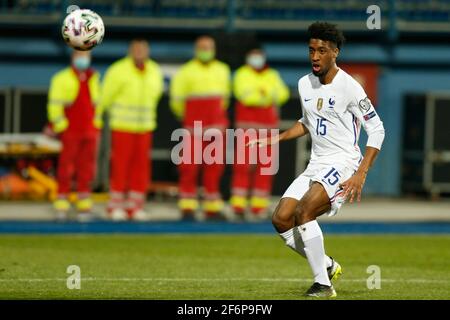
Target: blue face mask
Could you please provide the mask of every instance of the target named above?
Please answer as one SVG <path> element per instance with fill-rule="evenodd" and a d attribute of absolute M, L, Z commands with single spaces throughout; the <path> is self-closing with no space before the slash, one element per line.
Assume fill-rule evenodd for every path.
<path fill-rule="evenodd" d="M 74 67 L 79 70 L 82 71 L 83 71 L 89 68 L 90 64 L 90 58 L 82 56 L 74 58 L 73 63 Z"/>

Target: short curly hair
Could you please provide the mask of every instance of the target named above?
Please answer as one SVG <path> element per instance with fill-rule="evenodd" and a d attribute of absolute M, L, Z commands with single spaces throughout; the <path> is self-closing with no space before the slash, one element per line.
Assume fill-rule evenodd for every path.
<path fill-rule="evenodd" d="M 325 41 L 329 41 L 335 44 L 338 49 L 342 49 L 341 48 L 345 41 L 345 38 L 342 32 L 337 27 L 337 25 L 324 22 L 315 22 L 308 27 L 308 33 L 309 39 L 319 39 Z"/>

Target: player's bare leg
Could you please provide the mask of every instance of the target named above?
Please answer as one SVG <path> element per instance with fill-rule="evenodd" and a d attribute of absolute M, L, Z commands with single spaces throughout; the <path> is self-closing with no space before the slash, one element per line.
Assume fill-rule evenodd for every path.
<path fill-rule="evenodd" d="M 319 183 L 315 181 L 299 202 L 299 204 L 295 213 L 295 217 L 299 224 L 302 225 L 314 220 L 321 215 L 331 209 L 330 199 L 323 186 Z"/>
<path fill-rule="evenodd" d="M 333 267 L 334 262 L 330 257 L 326 256 L 323 243 L 323 234 L 316 220 L 317 217 L 330 210 L 330 200 L 325 190 L 322 185 L 315 182 L 305 194 L 300 201 L 292 198 L 283 198 L 276 209 L 272 219 L 273 224 L 283 239 L 285 239 L 287 245 L 303 256 L 307 258 L 314 275 L 314 285 L 308 290 L 307 295 L 312 296 L 317 296 L 332 297 L 336 295 L 335 291 L 331 285 L 329 272 Z"/>
<path fill-rule="evenodd" d="M 293 198 L 286 197 L 281 199 L 272 217 L 272 223 L 276 229 L 279 233 L 283 233 L 296 226 L 295 216 L 295 212 L 299 203 L 299 201 Z"/>
<path fill-rule="evenodd" d="M 304 245 L 298 227 L 301 223 L 300 222 L 299 215 L 295 213 L 300 211 L 300 201 L 293 198 L 286 197 L 281 199 L 277 207 L 274 212 L 272 219 L 272 222 L 274 226 L 287 245 L 302 256 L 302 257 L 307 258 L 304 249 Z M 326 256 L 326 261 L 328 273 L 330 280 L 336 279 L 341 274 L 340 266 L 330 257 Z"/>

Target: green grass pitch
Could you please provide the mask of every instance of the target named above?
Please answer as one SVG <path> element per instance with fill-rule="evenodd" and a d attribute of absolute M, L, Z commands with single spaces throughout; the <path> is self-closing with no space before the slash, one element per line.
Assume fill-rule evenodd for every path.
<path fill-rule="evenodd" d="M 311 272 L 307 261 L 285 246 L 277 235 L 185 235 L 0 235 L 0 299 L 216 299 L 304 299 L 303 294 L 312 283 Z M 325 235 L 325 242 L 328 253 L 341 263 L 344 274 L 334 283 L 339 299 L 450 299 L 450 235 Z M 81 288 L 70 290 L 66 287 L 68 265 L 78 265 L 81 270 Z M 366 281 L 369 276 L 366 269 L 371 265 L 378 265 L 381 271 L 381 289 L 368 290 Z"/>

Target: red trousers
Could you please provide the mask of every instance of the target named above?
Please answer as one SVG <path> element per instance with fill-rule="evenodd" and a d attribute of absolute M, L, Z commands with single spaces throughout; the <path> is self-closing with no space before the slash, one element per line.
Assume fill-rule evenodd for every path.
<path fill-rule="evenodd" d="M 111 155 L 110 188 L 112 192 L 123 193 L 128 191 L 145 194 L 147 192 L 151 179 L 150 155 L 152 142 L 152 133 L 128 133 L 112 130 Z"/>
<path fill-rule="evenodd" d="M 278 155 L 274 154 L 272 147 L 254 147 L 250 148 L 243 145 L 236 145 L 235 152 L 235 160 L 233 166 L 232 180 L 231 182 L 233 195 L 247 196 L 250 189 L 254 196 L 269 196 L 271 192 L 273 179 L 273 174 L 267 175 L 261 175 L 261 169 L 270 167 L 271 164 L 262 164 L 258 155 L 258 153 L 266 155 L 274 160 Z M 242 128 L 247 130 L 250 128 L 254 129 L 263 128 L 265 129 L 276 128 L 279 120 L 276 108 L 275 106 L 261 107 L 256 107 L 246 106 L 237 101 L 236 108 L 236 116 L 235 120 L 237 128 Z M 245 153 L 245 163 L 237 163 L 237 155 Z M 251 151 L 257 158 L 257 163 L 252 165 L 249 161 Z M 246 143 L 250 140 L 247 136 Z"/>
<path fill-rule="evenodd" d="M 76 189 L 79 194 L 87 193 L 88 195 L 91 191 L 91 185 L 94 178 L 96 166 L 96 162 L 97 142 L 98 138 L 97 134 L 84 135 L 66 132 L 61 135 L 62 150 L 59 156 L 57 173 L 58 191 L 59 195 L 65 195 L 71 192 L 73 180 L 76 179 Z"/>
<path fill-rule="evenodd" d="M 199 157 L 203 160 L 201 164 L 194 163 L 194 153 L 202 154 L 206 147 L 213 142 L 202 142 L 201 137 L 195 137 L 191 134 L 190 138 L 183 138 L 183 142 L 186 143 L 182 148 L 188 148 L 190 143 L 191 155 L 190 159 L 180 164 L 178 168 L 180 176 L 179 183 L 180 198 L 197 198 L 197 187 L 200 174 L 202 170 L 202 183 L 205 193 L 205 199 L 212 200 L 221 198 L 220 191 L 220 180 L 223 174 L 225 166 L 224 163 L 224 149 L 221 151 L 222 155 L 220 155 L 221 163 L 216 163 L 206 164 L 203 157 Z M 215 152 L 213 152 L 211 156 L 215 157 Z"/>
<path fill-rule="evenodd" d="M 271 147 L 247 147 L 242 144 L 236 145 L 235 154 L 235 160 L 233 165 L 232 182 L 231 180 L 232 194 L 237 195 L 244 196 L 248 195 L 249 190 L 253 190 L 253 195 L 258 196 L 270 196 L 274 174 L 264 175 L 260 173 L 263 168 L 270 168 L 271 164 L 269 163 L 262 163 L 258 153 L 262 153 L 268 157 L 272 157 L 276 156 Z M 237 156 L 240 154 L 245 154 L 245 162 L 238 163 Z M 257 160 L 255 164 L 250 163 L 250 153 L 254 153 L 253 157 Z M 248 137 L 246 143 L 250 140 Z"/>

